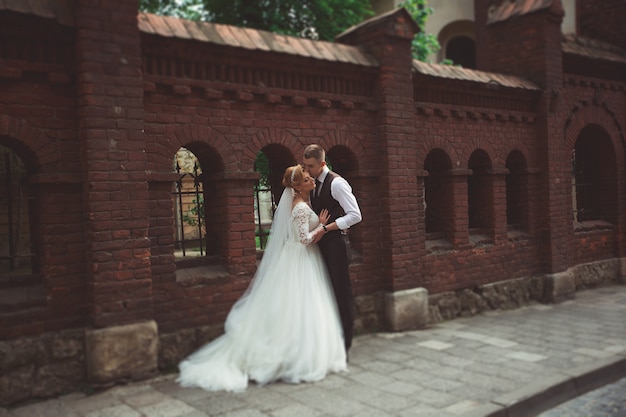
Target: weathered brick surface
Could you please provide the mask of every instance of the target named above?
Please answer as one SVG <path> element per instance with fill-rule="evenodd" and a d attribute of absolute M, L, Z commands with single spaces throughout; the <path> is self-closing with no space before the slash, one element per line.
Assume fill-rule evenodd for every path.
<path fill-rule="evenodd" d="M 588 37 L 603 40 L 626 49 L 626 31 L 623 27 L 623 21 L 626 14 L 626 3 L 621 0 L 609 0 L 599 3 L 592 0 L 580 0 L 576 2 L 578 20 L 578 29 L 581 34 Z"/>
<path fill-rule="evenodd" d="M 384 324 L 383 293 L 424 286 L 431 295 L 461 293 L 511 279 L 535 281 L 581 264 L 626 257 L 625 82 L 612 76 L 625 66 L 611 63 L 598 68 L 582 58 L 562 59 L 557 15 L 548 9 L 478 30 L 480 68 L 533 80 L 541 89 L 534 91 L 412 73 L 408 39 L 415 28 L 399 13 L 349 34 L 339 41 L 360 46 L 381 62 L 377 69 L 150 35 L 137 30 L 136 7 L 128 1 L 98 2 L 76 1 L 74 28 L 49 19 L 0 10 L 0 36 L 20 47 L 0 49 L 0 141 L 18 154 L 31 174 L 33 246 L 37 257 L 33 276 L 38 295 L 19 308 L 10 305 L 0 310 L 0 339 L 11 340 L 66 330 L 120 325 L 154 319 L 165 345 L 161 360 L 171 363 L 219 332 L 230 307 L 248 285 L 256 267 L 253 202 L 254 160 L 261 149 L 270 158 L 275 186 L 284 168 L 300 160 L 303 146 L 316 141 L 326 148 L 335 169 L 350 181 L 359 200 L 365 220 L 350 232 L 359 260 L 351 269 L 359 307 L 358 330 L 380 329 Z M 608 222 L 575 225 L 572 213 L 571 152 L 583 129 L 597 125 L 614 151 L 603 163 L 616 168 Z M 181 146 L 196 154 L 202 166 L 208 239 L 203 265 L 175 263 L 172 159 Z M 432 151 L 440 151 L 450 160 L 444 183 L 449 190 L 445 216 L 449 220 L 439 237 L 426 233 L 424 200 L 425 162 Z M 522 230 L 509 230 L 506 223 L 507 158 L 517 152 L 525 161 Z M 480 180 L 484 186 L 477 203 L 486 219 L 479 230 L 470 227 L 468 184 L 476 158 L 488 166 Z M 352 95 L 330 87 L 338 76 L 357 75 L 363 90 Z M 297 85 L 300 71 L 318 78 L 318 85 Z M 280 86 L 268 87 L 251 79 L 269 73 Z M 608 20 L 603 36 L 610 38 L 616 29 Z M 603 13 L 582 1 L 589 16 Z M 588 18 L 586 31 L 601 29 Z"/>

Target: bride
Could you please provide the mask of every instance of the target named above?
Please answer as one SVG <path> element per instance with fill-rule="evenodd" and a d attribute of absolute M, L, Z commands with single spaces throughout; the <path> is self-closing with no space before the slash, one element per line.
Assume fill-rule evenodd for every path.
<path fill-rule="evenodd" d="M 299 165 L 287 168 L 283 178 L 285 188 L 274 216 L 268 245 L 254 278 L 245 292 L 232 308 L 226 320 L 224 334 L 201 348 L 179 364 L 180 374 L 177 380 L 183 387 L 198 387 L 211 391 L 223 390 L 236 392 L 245 390 L 250 379 L 261 385 L 279 380 L 292 383 L 322 380 L 328 373 L 346 370 L 346 356 L 337 309 L 325 265 L 317 245 L 313 243 L 314 231 L 328 221 L 328 212 L 322 212 L 319 218 L 309 206 L 309 194 L 315 187 L 315 180 Z"/>

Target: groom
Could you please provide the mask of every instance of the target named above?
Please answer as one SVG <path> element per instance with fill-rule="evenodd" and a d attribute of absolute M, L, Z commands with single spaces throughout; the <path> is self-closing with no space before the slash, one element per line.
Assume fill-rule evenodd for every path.
<path fill-rule="evenodd" d="M 337 174 L 329 170 L 325 161 L 325 151 L 318 144 L 311 144 L 304 149 L 303 160 L 305 168 L 316 181 L 316 187 L 311 193 L 311 202 L 313 210 L 319 215 L 322 209 L 327 209 L 330 215 L 328 222 L 323 228 L 319 229 L 313 241 L 317 241 L 328 270 L 333 288 L 343 330 L 345 348 L 347 353 L 352 343 L 355 314 L 355 304 L 349 272 L 349 262 L 346 244 L 343 238 L 349 228 L 362 220 L 361 212 L 351 187 L 346 180 Z"/>

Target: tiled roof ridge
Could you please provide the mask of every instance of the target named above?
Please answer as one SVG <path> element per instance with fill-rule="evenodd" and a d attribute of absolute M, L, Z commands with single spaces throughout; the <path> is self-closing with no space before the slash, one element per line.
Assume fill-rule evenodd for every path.
<path fill-rule="evenodd" d="M 436 64 L 413 60 L 413 67 L 416 72 L 425 75 L 443 78 L 461 80 L 486 84 L 496 84 L 505 87 L 529 90 L 541 90 L 538 86 L 532 82 L 523 78 L 515 76 L 464 68 L 451 65 Z"/>
<path fill-rule="evenodd" d="M 246 28 L 210 22 L 200 22 L 140 12 L 138 16 L 138 24 L 141 32 L 167 37 L 174 37 L 184 39 L 193 39 L 198 41 L 252 50 L 269 51 L 294 55 L 329 61 L 341 62 L 364 66 L 378 66 L 377 60 L 359 47 L 324 41 L 301 38 L 273 33 L 268 31 Z"/>
<path fill-rule="evenodd" d="M 573 42 L 578 44 L 582 46 L 587 46 L 601 49 L 603 50 L 626 55 L 626 50 L 612 43 L 602 40 L 573 33 L 563 34 L 563 42 Z"/>
<path fill-rule="evenodd" d="M 548 8 L 553 7 L 560 13 L 564 13 L 562 5 L 559 0 L 504 0 L 501 4 L 490 9 L 488 13 L 488 19 L 487 23 L 490 24 L 505 21 L 511 18 L 524 15 Z M 558 5 L 553 3 L 558 2 Z"/>
<path fill-rule="evenodd" d="M 588 58 L 595 59 L 626 63 L 626 50 L 616 45 L 606 41 L 570 33 L 571 34 L 564 34 L 562 38 L 562 46 L 563 52 L 575 55 L 584 56 Z"/>
<path fill-rule="evenodd" d="M 185 39 L 193 39 L 198 41 L 253 50 L 270 51 L 278 53 L 294 55 L 322 60 L 372 67 L 379 66 L 378 61 L 361 47 L 332 42 L 293 37 L 260 30 L 239 27 L 215 23 L 194 21 L 171 17 L 139 12 L 137 16 L 140 31 L 161 36 Z M 70 4 L 73 0 L 0 0 L 0 10 L 8 10 L 19 13 L 30 14 L 45 18 L 52 18 L 64 25 L 74 26 L 75 22 Z"/>
<path fill-rule="evenodd" d="M 70 4 L 73 0 L 58 0 L 54 1 L 42 0 L 0 0 L 0 10 L 8 10 L 19 13 L 32 14 L 39 17 L 56 19 L 60 24 L 68 26 L 74 26 L 74 16 Z"/>

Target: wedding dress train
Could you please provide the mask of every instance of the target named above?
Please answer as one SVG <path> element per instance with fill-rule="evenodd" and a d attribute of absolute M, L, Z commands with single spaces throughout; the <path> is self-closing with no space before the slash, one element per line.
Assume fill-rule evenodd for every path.
<path fill-rule="evenodd" d="M 322 380 L 329 372 L 338 372 L 346 369 L 346 356 L 336 304 L 324 262 L 317 245 L 311 243 L 311 232 L 319 223 L 318 217 L 306 203 L 298 203 L 291 210 L 292 190 L 288 187 L 284 192 L 273 222 L 286 221 L 290 226 L 282 233 L 273 226 L 269 244 L 263 259 L 253 280 L 243 296 L 235 303 L 226 320 L 224 334 L 198 350 L 179 364 L 180 375 L 177 381 L 184 387 L 198 387 L 212 391 L 218 390 L 237 391 L 245 390 L 249 380 L 262 384 L 280 380 L 292 383 Z"/>

